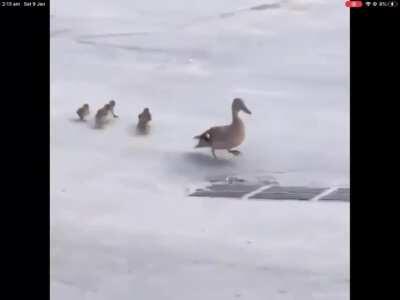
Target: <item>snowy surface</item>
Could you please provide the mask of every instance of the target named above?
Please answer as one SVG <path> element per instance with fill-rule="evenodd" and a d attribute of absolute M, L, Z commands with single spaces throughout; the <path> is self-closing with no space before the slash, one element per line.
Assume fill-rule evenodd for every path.
<path fill-rule="evenodd" d="M 229 0 L 210 1 L 167 0 L 65 1 L 52 1 L 51 15 L 51 300 L 110 299 L 200 300 L 250 299 L 275 300 L 349 299 L 349 204 L 324 202 L 266 202 L 187 197 L 188 191 L 211 177 L 224 175 L 271 176 L 282 184 L 310 186 L 349 186 L 349 14 L 342 1 L 281 1 L 281 5 L 250 8 L 274 2 L 251 0 Z M 192 137 L 213 125 L 222 125 L 231 121 L 230 105 L 233 97 L 242 97 L 253 114 L 243 116 L 247 132 L 246 140 L 239 148 L 244 155 L 236 158 L 222 152 L 216 153 L 222 158 L 215 163 L 207 149 L 194 149 L 195 141 Z M 103 130 L 92 129 L 94 112 L 110 99 L 116 99 L 116 113 L 121 116 Z M 151 134 L 147 136 L 134 136 L 137 115 L 148 106 L 153 114 Z M 87 123 L 75 122 L 75 110 L 85 102 L 91 106 L 91 115 Z"/>

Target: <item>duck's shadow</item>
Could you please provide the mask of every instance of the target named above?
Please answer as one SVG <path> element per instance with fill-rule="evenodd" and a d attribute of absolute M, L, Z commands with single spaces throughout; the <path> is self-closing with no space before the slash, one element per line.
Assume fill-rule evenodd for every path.
<path fill-rule="evenodd" d="M 234 166 L 235 164 L 236 163 L 232 160 L 227 159 L 223 158 L 215 158 L 208 154 L 197 152 L 188 152 L 183 154 L 183 159 L 188 162 L 197 165 L 209 167 L 225 167 Z"/>
<path fill-rule="evenodd" d="M 182 174 L 186 179 L 190 179 L 192 181 L 204 181 L 205 178 L 213 178 L 217 176 L 226 178 L 224 175 L 232 173 L 237 169 L 237 165 L 236 161 L 223 158 L 214 158 L 211 154 L 198 152 L 184 152 L 168 153 L 165 158 L 167 159 L 166 169 L 173 174 Z"/>
<path fill-rule="evenodd" d="M 86 125 L 88 128 L 96 130 L 103 130 L 105 129 L 114 123 L 114 121 L 112 120 L 106 120 L 100 124 L 95 124 L 97 123 L 93 120 L 89 119 L 82 120 L 78 118 L 69 118 L 69 121 L 73 123 L 78 123 Z"/>
<path fill-rule="evenodd" d="M 88 119 L 82 120 L 78 118 L 70 118 L 69 121 L 73 123 L 80 124 L 84 125 L 91 129 L 98 130 L 104 129 L 104 128 L 106 124 L 100 125 L 102 126 L 98 126 L 91 120 L 86 120 Z"/>
<path fill-rule="evenodd" d="M 84 124 L 88 122 L 86 120 L 82 120 L 79 118 L 69 118 L 69 121 L 75 123 L 80 123 Z"/>
<path fill-rule="evenodd" d="M 145 129 L 141 129 L 136 126 L 138 125 L 132 125 L 127 128 L 128 135 L 129 134 L 131 136 L 146 136 L 150 135 L 150 127 L 146 127 Z"/>

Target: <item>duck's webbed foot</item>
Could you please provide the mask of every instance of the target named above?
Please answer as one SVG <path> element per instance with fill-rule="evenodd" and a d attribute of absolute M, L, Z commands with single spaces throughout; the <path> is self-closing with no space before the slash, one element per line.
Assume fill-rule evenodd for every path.
<path fill-rule="evenodd" d="M 215 154 L 215 149 L 213 148 L 211 148 L 211 151 L 214 158 L 217 159 L 216 152 Z"/>
<path fill-rule="evenodd" d="M 235 156 L 237 156 L 241 154 L 242 153 L 238 150 L 229 150 L 227 151 Z"/>

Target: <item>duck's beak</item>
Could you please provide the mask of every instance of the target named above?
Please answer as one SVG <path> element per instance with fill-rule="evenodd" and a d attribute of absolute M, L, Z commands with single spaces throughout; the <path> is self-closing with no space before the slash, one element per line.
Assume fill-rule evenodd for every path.
<path fill-rule="evenodd" d="M 246 113 L 251 115 L 252 114 L 250 110 L 244 105 L 243 104 L 242 110 Z"/>

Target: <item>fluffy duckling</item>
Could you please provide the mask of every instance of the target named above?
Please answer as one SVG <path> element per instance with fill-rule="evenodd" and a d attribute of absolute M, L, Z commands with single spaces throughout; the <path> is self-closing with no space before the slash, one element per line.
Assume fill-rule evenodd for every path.
<path fill-rule="evenodd" d="M 107 120 L 107 117 L 110 111 L 110 104 L 105 104 L 102 108 L 98 110 L 95 116 L 95 126 L 96 128 L 100 128 L 104 126 Z"/>
<path fill-rule="evenodd" d="M 108 104 L 109 104 L 109 110 L 114 118 L 118 118 L 118 114 L 117 116 L 114 112 L 114 109 L 116 104 L 115 100 L 110 100 Z"/>
<path fill-rule="evenodd" d="M 75 112 L 78 114 L 79 118 L 81 121 L 85 121 L 85 117 L 89 115 L 90 111 L 89 110 L 89 105 L 85 103 L 82 107 L 78 108 L 79 109 Z"/>
<path fill-rule="evenodd" d="M 142 113 L 139 114 L 138 117 L 139 120 L 137 126 L 137 132 L 143 134 L 148 133 L 149 128 L 149 124 L 148 124 L 152 119 L 151 112 L 150 114 L 149 108 L 145 108 Z"/>

